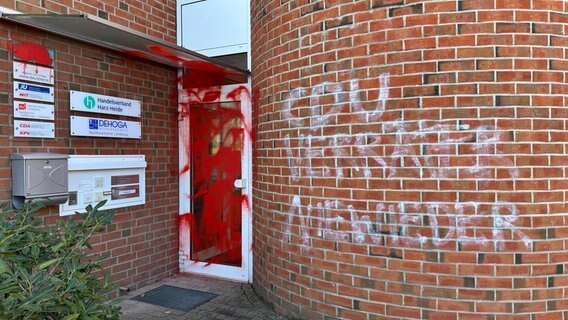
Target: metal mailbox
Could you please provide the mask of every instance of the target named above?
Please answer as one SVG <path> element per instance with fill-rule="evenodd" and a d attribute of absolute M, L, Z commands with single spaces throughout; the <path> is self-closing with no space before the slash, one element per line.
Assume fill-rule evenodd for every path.
<path fill-rule="evenodd" d="M 17 153 L 11 155 L 12 177 L 12 203 L 15 208 L 19 209 L 28 201 L 37 201 L 47 205 L 59 204 L 67 202 L 68 196 L 68 155 L 51 153 Z"/>

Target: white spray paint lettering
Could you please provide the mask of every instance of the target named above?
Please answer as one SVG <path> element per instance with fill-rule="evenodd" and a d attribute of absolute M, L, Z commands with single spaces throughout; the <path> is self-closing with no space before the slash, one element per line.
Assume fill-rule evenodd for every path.
<path fill-rule="evenodd" d="M 290 128 L 305 128 L 309 122 L 311 134 L 299 134 L 296 139 L 289 134 L 285 135 L 284 144 L 292 181 L 297 182 L 301 178 L 325 178 L 334 177 L 339 182 L 351 178 L 368 181 L 372 179 L 409 180 L 438 179 L 454 181 L 470 178 L 495 180 L 495 167 L 502 167 L 508 170 L 510 179 L 515 179 L 520 175 L 511 159 L 498 153 L 496 146 L 507 138 L 500 128 L 483 125 L 475 127 L 455 121 L 405 121 L 401 119 L 377 123 L 385 113 L 389 94 L 389 73 L 383 73 L 379 75 L 376 108 L 366 111 L 360 99 L 362 90 L 358 80 L 349 80 L 349 90 L 337 83 L 323 83 L 310 88 L 295 89 L 285 95 L 281 118 L 287 120 Z M 526 248 L 532 249 L 533 241 L 515 225 L 519 218 L 518 208 L 515 203 L 499 202 L 483 206 L 479 203 L 457 201 L 456 203 L 415 201 L 379 202 L 374 211 L 358 210 L 345 199 L 307 199 L 315 204 L 301 205 L 302 194 L 295 195 L 283 223 L 283 240 L 292 241 L 292 234 L 297 234 L 301 245 L 310 246 L 312 237 L 335 241 L 345 241 L 383 245 L 420 247 L 430 240 L 434 246 L 441 247 L 453 242 L 492 245 L 498 250 L 502 250 L 505 242 L 513 240 L 505 236 L 506 232 L 522 241 Z M 339 118 L 348 114 L 353 115 L 358 122 L 379 128 L 376 132 L 357 133 L 349 132 L 326 134 L 323 130 L 342 130 Z M 460 166 L 450 164 L 452 159 L 457 157 L 456 149 L 466 145 L 474 156 L 468 155 L 471 163 Z M 310 103 L 310 117 L 300 117 L 301 107 L 299 101 L 305 99 Z"/>

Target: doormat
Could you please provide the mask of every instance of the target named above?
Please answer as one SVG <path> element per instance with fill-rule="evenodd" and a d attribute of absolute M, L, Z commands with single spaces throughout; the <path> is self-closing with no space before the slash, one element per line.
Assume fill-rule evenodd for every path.
<path fill-rule="evenodd" d="M 131 299 L 132 300 L 138 301 L 167 308 L 178 310 L 186 312 L 191 310 L 218 296 L 217 294 L 199 291 L 166 285 L 158 287 Z"/>

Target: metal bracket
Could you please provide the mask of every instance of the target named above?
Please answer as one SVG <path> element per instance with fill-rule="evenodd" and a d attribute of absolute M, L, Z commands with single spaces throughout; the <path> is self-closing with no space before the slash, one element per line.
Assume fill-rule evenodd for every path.
<path fill-rule="evenodd" d="M 237 189 L 246 189 L 247 181 L 246 179 L 236 179 L 234 182 L 234 187 Z"/>

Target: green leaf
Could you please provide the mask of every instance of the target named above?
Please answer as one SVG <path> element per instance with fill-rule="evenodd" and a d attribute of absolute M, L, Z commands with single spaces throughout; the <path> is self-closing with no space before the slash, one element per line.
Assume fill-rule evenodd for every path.
<path fill-rule="evenodd" d="M 87 213 L 85 212 L 75 211 L 75 213 L 81 220 L 85 220 L 86 216 L 87 218 Z"/>
<path fill-rule="evenodd" d="M 32 258 L 24 254 L 18 254 L 18 255 L 14 257 L 14 261 L 15 260 L 22 263 L 28 262 L 33 260 Z"/>
<path fill-rule="evenodd" d="M 5 261 L 0 257 L 0 275 L 6 273 L 10 272 L 11 270 L 7 262 Z"/>
<path fill-rule="evenodd" d="M 72 314 L 67 316 L 62 319 L 63 320 L 75 320 L 79 318 L 80 317 L 80 313 L 74 313 L 76 314 Z"/>
<path fill-rule="evenodd" d="M 0 285 L 0 294 L 1 296 L 8 295 L 8 294 L 16 292 L 20 287 L 17 283 L 5 284 L 4 283 Z"/>
<path fill-rule="evenodd" d="M 40 254 L 40 248 L 38 246 L 34 245 L 34 247 L 33 245 L 31 249 L 32 257 L 34 258 L 38 258 Z"/>
<path fill-rule="evenodd" d="M 96 205 L 94 208 L 94 210 L 97 210 L 106 204 L 107 200 L 103 200 L 101 201 L 97 204 Z"/>
<path fill-rule="evenodd" d="M 39 270 L 41 270 L 45 269 L 50 266 L 54 264 L 59 262 L 62 259 L 60 258 L 56 258 L 52 259 L 42 263 L 38 266 Z"/>

